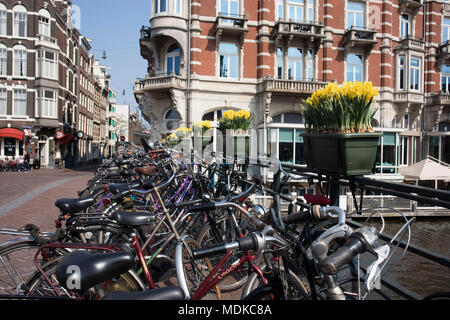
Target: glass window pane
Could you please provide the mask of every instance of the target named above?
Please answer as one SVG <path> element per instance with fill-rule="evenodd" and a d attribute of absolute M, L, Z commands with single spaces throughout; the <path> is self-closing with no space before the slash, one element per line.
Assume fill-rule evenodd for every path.
<path fill-rule="evenodd" d="M 279 140 L 280 142 L 293 143 L 294 139 L 294 133 L 293 129 L 280 129 L 279 132 Z"/>
<path fill-rule="evenodd" d="M 238 74 L 238 57 L 236 56 L 230 56 L 230 67 L 229 65 L 230 77 L 233 78 L 237 78 Z"/>

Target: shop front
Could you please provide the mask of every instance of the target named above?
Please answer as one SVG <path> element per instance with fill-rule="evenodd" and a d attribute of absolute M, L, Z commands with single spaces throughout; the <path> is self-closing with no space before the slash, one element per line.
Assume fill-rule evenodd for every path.
<path fill-rule="evenodd" d="M 24 131 L 18 129 L 12 128 L 4 128 L 0 130 L 0 158 L 3 159 L 7 158 L 11 160 L 12 159 L 19 158 L 23 156 L 25 151 L 24 149 L 25 135 Z"/>

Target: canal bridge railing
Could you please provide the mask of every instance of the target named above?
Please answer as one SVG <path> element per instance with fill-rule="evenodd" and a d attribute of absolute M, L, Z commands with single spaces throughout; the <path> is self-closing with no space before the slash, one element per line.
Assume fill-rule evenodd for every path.
<path fill-rule="evenodd" d="M 450 209 L 450 191 L 440 190 L 419 186 L 375 180 L 362 176 L 356 176 L 352 177 L 339 175 L 332 173 L 307 168 L 303 166 L 283 164 L 282 167 L 285 172 L 298 176 L 302 176 L 308 179 L 315 179 L 329 183 L 328 195 L 331 200 L 331 204 L 339 206 L 339 186 L 349 186 L 352 193 L 356 214 L 360 214 L 364 204 L 364 190 L 411 200 L 426 204 Z M 411 253 L 450 269 L 450 261 L 449 257 L 404 241 L 393 240 L 393 244 L 405 249 Z M 382 285 L 400 296 L 409 300 L 421 300 L 423 297 L 394 281 L 385 277 L 381 279 Z M 279 192 L 282 186 L 281 181 L 281 171 L 274 175 L 271 192 Z M 350 219 L 346 221 L 351 227 L 358 228 L 363 225 L 354 220 Z M 385 299 L 391 299 L 386 293 L 381 290 L 375 290 L 379 295 Z M 391 235 L 383 234 L 379 237 L 385 241 L 391 241 L 393 237 Z M 283 194 L 281 198 L 286 201 L 292 202 L 294 199 Z M 363 272 L 367 272 L 367 266 L 359 266 Z M 359 188 L 359 203 L 357 203 L 357 192 Z M 445 295 L 449 296 L 448 291 Z"/>

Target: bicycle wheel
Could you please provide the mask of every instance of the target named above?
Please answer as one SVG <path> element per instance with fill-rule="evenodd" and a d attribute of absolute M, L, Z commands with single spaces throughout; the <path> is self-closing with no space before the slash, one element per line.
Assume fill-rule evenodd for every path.
<path fill-rule="evenodd" d="M 184 240 L 185 246 L 183 246 L 183 265 L 186 282 L 190 294 L 192 298 L 201 285 L 213 269 L 208 259 L 194 260 L 190 252 L 201 247 L 194 239 L 189 238 Z M 209 290 L 201 299 L 208 300 L 221 300 L 221 292 L 219 286 L 215 286 L 215 287 Z M 189 248 L 188 250 L 186 246 Z"/>
<path fill-rule="evenodd" d="M 0 295 L 18 295 L 23 294 L 25 282 L 28 278 L 36 269 L 33 260 L 40 246 L 40 245 L 33 241 L 25 241 L 17 242 L 6 246 L 0 249 Z"/>
<path fill-rule="evenodd" d="M 35 297 L 61 297 L 69 299 L 74 299 L 95 300 L 100 299 L 106 294 L 117 291 L 140 291 L 144 290 L 144 285 L 137 275 L 131 270 L 115 278 L 99 284 L 93 288 L 91 288 L 81 295 L 78 295 L 70 292 L 60 285 L 56 277 L 56 271 L 60 257 L 58 260 L 51 261 L 43 266 L 42 265 L 43 274 L 38 270 L 30 277 L 26 283 L 26 287 L 27 289 L 24 294 Z"/>
<path fill-rule="evenodd" d="M 309 284 L 303 271 L 301 271 L 297 275 L 293 270 L 289 269 L 289 273 L 286 273 L 283 266 L 279 266 L 277 270 L 281 279 L 287 300 L 310 300 L 310 295 Z M 274 292 L 271 286 L 263 283 L 256 273 L 252 273 L 249 277 L 247 282 L 242 290 L 241 299 L 246 300 L 271 300 Z M 262 266 L 261 270 L 264 270 L 266 266 Z"/>
<path fill-rule="evenodd" d="M 199 232 L 196 238 L 201 247 L 206 247 L 216 245 L 222 243 L 227 243 L 235 241 L 239 238 L 238 237 L 232 223 L 232 219 L 230 215 L 219 218 L 216 222 L 216 226 L 221 235 L 219 239 L 214 234 L 212 227 L 209 223 L 205 223 Z M 228 275 L 226 279 L 220 283 L 220 290 L 224 292 L 228 292 L 236 290 L 242 287 L 246 283 L 248 276 L 248 269 L 246 265 L 237 269 Z M 223 266 L 221 270 L 225 270 L 242 257 L 244 253 L 240 251 L 235 251 L 225 264 Z M 254 230 L 255 230 L 252 225 L 248 223 L 248 220 L 242 220 L 241 227 L 242 234 L 246 234 Z M 221 256 L 208 258 L 212 265 L 217 265 L 223 257 Z"/>

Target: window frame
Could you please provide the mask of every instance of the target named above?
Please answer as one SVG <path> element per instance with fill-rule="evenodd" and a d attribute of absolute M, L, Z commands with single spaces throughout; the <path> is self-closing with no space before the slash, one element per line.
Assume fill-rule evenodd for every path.
<path fill-rule="evenodd" d="M 12 20 L 13 18 L 13 36 L 15 37 L 22 38 L 26 38 L 28 34 L 28 13 L 26 8 L 22 5 L 16 5 L 13 9 Z M 24 24 L 23 29 L 23 35 L 20 34 L 20 24 L 22 23 Z"/>
<path fill-rule="evenodd" d="M 346 29 L 353 28 L 358 29 L 365 28 L 366 26 L 366 7 L 365 3 L 357 1 L 348 1 L 346 2 L 345 13 L 345 21 Z M 362 26 L 358 26 L 353 24 L 348 23 L 350 22 L 349 18 L 350 19 L 349 15 L 350 13 L 354 14 L 354 16 L 353 23 L 355 23 L 356 18 L 357 14 L 361 14 L 362 20 Z M 354 4 L 361 5 L 362 9 L 362 11 L 355 10 L 353 9 L 349 9 L 349 4 Z"/>
<path fill-rule="evenodd" d="M 27 77 L 28 75 L 28 50 L 25 46 L 21 45 L 17 45 L 13 47 L 13 76 L 16 77 Z M 18 74 L 17 65 L 17 61 L 22 61 L 20 73 L 24 72 L 23 76 L 22 74 Z M 16 53 L 21 53 L 21 57 L 19 58 L 18 59 Z M 23 57 L 23 52 L 24 54 L 25 57 Z"/>
<path fill-rule="evenodd" d="M 345 60 L 345 80 L 346 82 L 353 81 L 357 81 L 364 82 L 365 78 L 365 58 L 363 54 L 361 53 L 348 53 Z M 349 66 L 358 66 L 359 64 L 348 62 L 348 57 L 351 55 L 359 56 L 361 59 L 361 80 L 359 80 L 355 79 L 356 73 L 354 68 L 353 70 L 353 79 L 348 79 L 348 71 Z"/>
<path fill-rule="evenodd" d="M 8 91 L 6 88 L 2 87 L 0 87 L 0 115 L 7 115 L 8 113 Z M 4 114 L 2 111 L 2 103 L 4 108 Z"/>
<path fill-rule="evenodd" d="M 14 89 L 13 92 L 13 98 L 12 115 L 17 116 L 28 116 L 28 108 L 27 102 L 28 104 L 28 98 L 27 91 L 24 87 L 23 89 Z M 23 102 L 24 103 L 25 109 L 25 114 L 21 114 L 17 113 L 17 102 L 18 100 Z M 23 93 L 24 93 L 24 97 L 23 95 L 19 100 L 18 97 L 18 92 Z"/>
<path fill-rule="evenodd" d="M 240 77 L 240 48 L 238 44 L 237 43 L 229 42 L 221 42 L 220 44 L 219 42 L 218 55 L 218 77 L 224 79 L 239 79 Z M 222 60 L 221 56 L 223 55 L 225 60 L 226 57 L 227 59 L 227 65 L 231 67 L 231 58 L 234 57 L 236 58 L 236 70 L 234 70 L 236 74 L 236 77 L 231 76 L 230 67 L 228 67 L 226 76 L 223 76 L 222 71 Z M 221 45 L 231 45 L 235 46 L 236 50 L 236 54 L 229 53 L 227 52 L 223 53 L 221 50 Z"/>
<path fill-rule="evenodd" d="M 0 36 L 7 36 L 8 34 L 8 18 L 7 9 L 5 5 L 1 3 L 0 4 Z"/>

